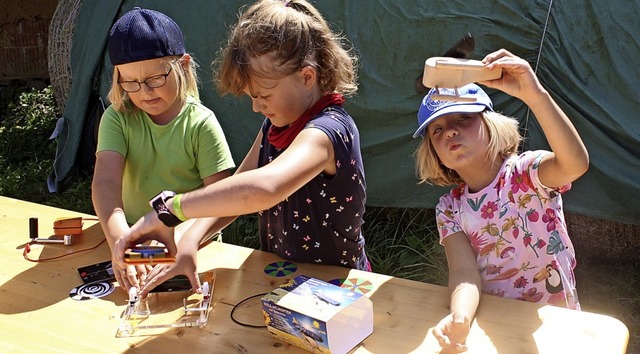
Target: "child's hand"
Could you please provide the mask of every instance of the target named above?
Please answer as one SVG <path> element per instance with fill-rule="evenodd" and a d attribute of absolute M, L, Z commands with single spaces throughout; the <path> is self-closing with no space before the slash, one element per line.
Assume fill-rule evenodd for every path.
<path fill-rule="evenodd" d="M 116 240 L 114 246 L 112 255 L 116 265 L 122 269 L 126 269 L 127 264 L 123 261 L 126 249 L 150 240 L 155 240 L 161 242 L 167 248 L 168 256 L 175 256 L 177 252 L 177 247 L 174 238 L 174 229 L 166 227 L 158 218 L 155 212 L 153 211 L 146 214 L 131 227 L 129 231 Z"/>
<path fill-rule="evenodd" d="M 498 51 L 488 54 L 482 61 L 488 69 L 501 68 L 503 73 L 500 79 L 478 82 L 478 83 L 488 87 L 498 89 L 510 95 L 518 98 L 528 104 L 545 92 L 545 90 L 540 83 L 531 67 L 527 61 L 513 54 L 505 49 L 500 49 Z"/>
<path fill-rule="evenodd" d="M 199 293 L 201 292 L 201 284 L 198 276 L 197 267 L 197 247 L 194 249 L 189 249 L 189 247 L 179 247 L 178 250 L 175 263 L 160 264 L 156 265 L 148 275 L 140 293 L 140 298 L 146 298 L 149 292 L 165 281 L 177 275 L 182 274 L 186 275 L 189 279 L 192 287 L 192 291 Z"/>
<path fill-rule="evenodd" d="M 133 287 L 141 288 L 143 286 L 147 276 L 151 270 L 151 266 L 147 265 L 128 265 L 123 268 L 119 267 L 116 262 L 115 257 L 112 256 L 112 267 L 116 280 L 120 286 L 124 291 L 128 293 L 129 289 Z"/>
<path fill-rule="evenodd" d="M 445 352 L 458 353 L 467 351 L 467 346 L 464 344 L 470 331 L 471 320 L 466 314 L 460 313 L 453 313 L 442 319 L 434 328 L 432 332 Z"/>

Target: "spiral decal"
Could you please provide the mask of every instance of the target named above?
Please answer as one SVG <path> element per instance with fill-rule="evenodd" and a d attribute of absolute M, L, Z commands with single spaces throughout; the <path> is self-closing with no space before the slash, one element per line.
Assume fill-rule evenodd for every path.
<path fill-rule="evenodd" d="M 81 285 L 75 288 L 70 291 L 69 296 L 73 299 L 77 301 L 83 301 L 96 298 L 100 298 L 108 295 L 113 292 L 115 288 L 113 284 L 109 282 L 99 281 Z"/>

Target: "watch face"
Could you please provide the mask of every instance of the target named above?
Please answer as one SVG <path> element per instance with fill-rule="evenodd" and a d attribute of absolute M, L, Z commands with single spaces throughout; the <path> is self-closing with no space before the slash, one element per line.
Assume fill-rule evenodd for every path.
<path fill-rule="evenodd" d="M 162 200 L 160 195 L 158 195 L 149 202 L 149 203 L 153 209 L 158 213 L 161 207 L 167 207 L 164 205 L 164 201 Z"/>
<path fill-rule="evenodd" d="M 176 194 L 175 192 L 169 191 L 164 191 L 153 197 L 149 202 L 149 203 L 155 210 L 156 208 L 155 204 L 159 203 L 164 205 L 164 202 L 168 199 L 175 196 Z"/>
<path fill-rule="evenodd" d="M 168 208 L 164 202 L 159 200 L 158 202 L 154 204 L 154 208 L 159 215 L 164 214 L 170 214 L 170 212 Z"/>

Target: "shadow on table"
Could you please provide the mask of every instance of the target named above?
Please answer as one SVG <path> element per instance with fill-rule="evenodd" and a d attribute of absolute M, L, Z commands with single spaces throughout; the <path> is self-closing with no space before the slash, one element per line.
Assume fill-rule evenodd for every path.
<path fill-rule="evenodd" d="M 110 252 L 106 241 L 101 244 L 104 239 L 104 235 L 98 222 L 91 226 L 84 229 L 82 235 L 73 236 L 73 244 L 69 246 L 61 244 L 30 244 L 31 252 L 25 253 L 27 242 L 17 243 L 16 250 L 20 253 L 20 258 L 14 261 L 27 263 L 32 266 L 26 269 L 9 280 L 0 285 L 0 294 L 7 299 L 16 299 L 16 301 L 10 301 L 11 306 L 0 306 L 0 314 L 13 314 L 33 311 L 44 308 L 63 300 L 68 299 L 76 289 L 84 283 L 77 270 L 80 267 L 94 264 L 103 261 L 110 260 Z M 126 301 L 126 294 L 118 289 L 116 284 L 116 289 L 109 295 L 96 299 L 90 299 L 85 301 L 110 301 L 122 306 Z M 40 234 L 40 238 L 49 237 Z M 33 260 L 29 262 L 25 257 Z M 27 236 L 23 241 L 28 241 Z"/>

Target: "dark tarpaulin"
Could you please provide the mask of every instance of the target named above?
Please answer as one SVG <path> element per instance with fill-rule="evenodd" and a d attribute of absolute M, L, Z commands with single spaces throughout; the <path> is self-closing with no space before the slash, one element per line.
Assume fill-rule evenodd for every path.
<path fill-rule="evenodd" d="M 314 2 L 330 23 L 352 42 L 360 57 L 359 93 L 348 100 L 346 107 L 359 125 L 368 187 L 368 206 L 431 208 L 447 189 L 417 183 L 412 154 L 420 141 L 410 138 L 416 126 L 416 113 L 422 96 L 414 91 L 414 80 L 421 72 L 426 58 L 441 55 L 466 32 L 472 33 L 477 41 L 472 58 L 477 60 L 495 49 L 506 48 L 529 61 L 543 84 L 574 123 L 589 150 L 591 163 L 589 171 L 577 181 L 565 196 L 565 209 L 586 215 L 635 224 L 640 223 L 640 126 L 640 75 L 637 65 L 640 55 L 640 2 L 617 0 L 605 2 L 596 0 L 565 2 L 541 1 L 513 2 L 509 0 L 479 1 L 436 1 L 337 0 Z M 87 84 L 96 74 L 98 66 L 102 67 L 99 84 L 101 96 L 106 99 L 112 69 L 104 51 L 109 28 L 115 19 L 135 6 L 151 8 L 164 12 L 176 20 L 185 33 L 187 49 L 200 65 L 201 97 L 204 103 L 214 110 L 224 129 L 237 163 L 241 161 L 258 131 L 262 118 L 252 112 L 248 98 L 219 97 L 212 83 L 210 64 L 218 49 L 224 42 L 228 27 L 235 22 L 239 7 L 251 2 L 232 0 L 211 2 L 203 0 L 178 3 L 171 1 L 94 1 L 83 1 L 76 28 L 72 52 L 73 85 L 64 115 L 69 124 L 69 137 L 59 141 L 60 158 L 56 161 L 57 182 L 62 181 L 74 163 L 91 85 Z M 549 148 L 534 117 L 523 103 L 494 90 L 488 90 L 498 110 L 518 118 L 527 133 L 526 149 Z"/>

